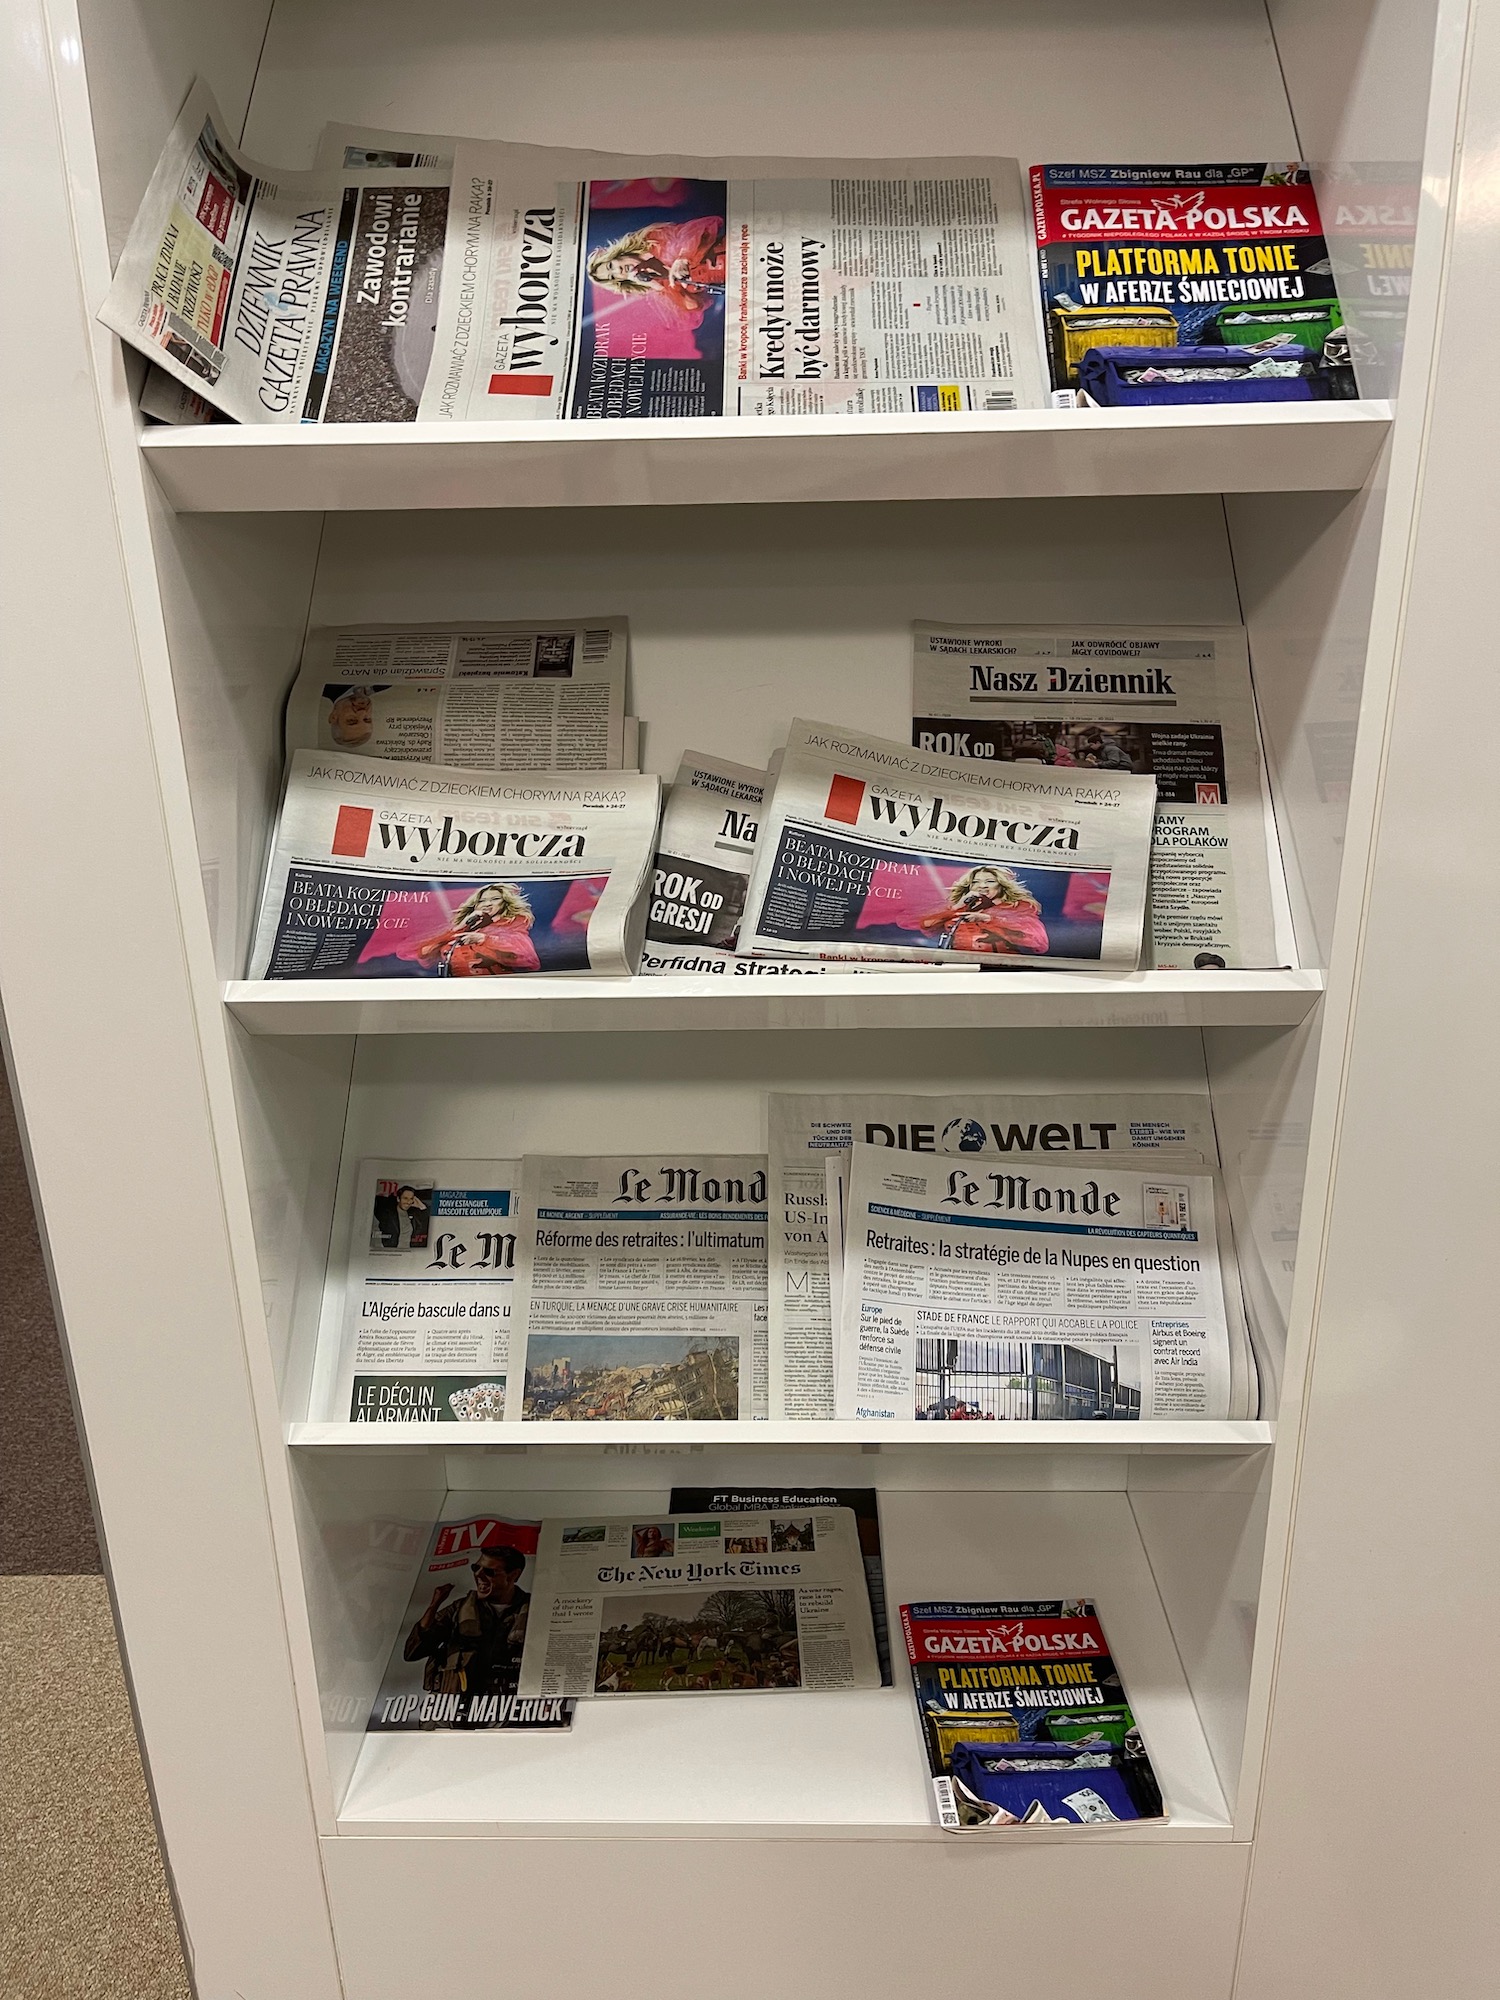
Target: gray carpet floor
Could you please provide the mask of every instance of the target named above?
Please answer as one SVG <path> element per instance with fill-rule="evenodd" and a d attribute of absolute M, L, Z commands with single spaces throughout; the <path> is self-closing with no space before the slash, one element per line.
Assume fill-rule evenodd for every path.
<path fill-rule="evenodd" d="M 157 1841 L 101 1564 L 90 1500 L 16 1125 L 0 1070 L 0 1211 L 6 1218 L 0 1262 L 0 1684 L 7 1692 L 0 1716 L 0 1992 L 6 2000 L 187 2000 L 190 1992 Z M 68 1661 L 64 1701 L 54 1663 Z"/>

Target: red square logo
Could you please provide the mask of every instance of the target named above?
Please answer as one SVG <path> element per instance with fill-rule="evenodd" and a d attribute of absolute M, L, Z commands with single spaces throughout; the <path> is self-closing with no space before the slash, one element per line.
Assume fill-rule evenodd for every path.
<path fill-rule="evenodd" d="M 824 816 L 828 819 L 853 826 L 858 824 L 859 811 L 866 789 L 864 782 L 841 775 L 835 775 L 831 782 Z"/>
<path fill-rule="evenodd" d="M 514 396 L 551 397 L 554 377 L 550 375 L 512 374 L 493 374 L 490 379 L 488 393 L 493 396 L 509 395 Z"/>
<path fill-rule="evenodd" d="M 1200 805 L 1218 805 L 1222 803 L 1221 790 L 1219 783 L 1197 782 L 1196 787 L 1196 802 Z"/>
<path fill-rule="evenodd" d="M 341 805 L 338 810 L 331 850 L 332 855 L 358 858 L 366 855 L 373 819 L 373 809 Z"/>

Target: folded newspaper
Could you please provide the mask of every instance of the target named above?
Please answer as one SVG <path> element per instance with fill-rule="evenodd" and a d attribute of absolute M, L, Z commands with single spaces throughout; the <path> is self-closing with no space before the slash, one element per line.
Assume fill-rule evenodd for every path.
<path fill-rule="evenodd" d="M 1217 1242 L 1214 1177 L 1163 1169 L 1146 1172 L 1062 1162 L 931 1161 L 856 1142 L 850 1156 L 841 1296 L 837 1409 L 839 1417 L 947 1421 L 1222 1419 L 1232 1414 L 1230 1343 Z"/>
<path fill-rule="evenodd" d="M 631 972 L 638 953 L 658 808 L 659 780 L 636 773 L 487 773 L 297 750 L 291 758 L 248 974 L 251 979 L 488 977 L 530 973 Z"/>
<path fill-rule="evenodd" d="M 818 723 L 794 721 L 756 849 L 738 949 L 745 953 L 814 957 L 1002 962 L 1110 972 L 1134 969 L 1140 953 L 1155 796 L 1155 778 L 1132 774 L 1008 768 L 991 770 Z"/>
<path fill-rule="evenodd" d="M 628 766 L 625 714 L 629 632 L 624 618 L 583 621 L 366 625 L 314 629 L 309 635 L 285 716 L 286 750 L 309 749 L 471 769 L 538 771 L 617 770 Z"/>
<path fill-rule="evenodd" d="M 855 1516 L 842 1506 L 779 1510 L 543 1521 L 519 1684 L 522 1698 L 634 1694 L 873 1689 L 882 1684 Z"/>
<path fill-rule="evenodd" d="M 890 970 L 885 964 L 846 960 L 751 958 L 735 951 L 767 791 L 773 783 L 770 774 L 692 750 L 684 753 L 664 804 L 640 969 L 646 975 L 692 974 L 735 977 L 804 977 Z M 920 963 L 908 969 L 918 973 L 934 969 Z M 960 962 L 935 969 L 963 969 Z"/>
<path fill-rule="evenodd" d="M 1027 1168 L 1054 1160 L 1177 1175 L 1214 1173 L 1219 1159 L 1209 1099 L 1187 1092 L 1141 1088 L 1125 1091 L 974 1091 L 937 1096 L 908 1092 L 771 1093 L 768 1098 L 769 1412 L 774 1419 L 824 1419 L 835 1414 L 834 1351 L 826 1162 L 858 1142 L 914 1155 L 956 1156 L 981 1168 L 1017 1163 Z M 1216 1178 L 1216 1237 L 1226 1269 L 1225 1293 L 1232 1377 L 1231 1417 L 1255 1416 L 1258 1406 L 1257 1369 L 1246 1328 L 1237 1278 L 1229 1272 L 1232 1234 L 1221 1187 Z"/>
<path fill-rule="evenodd" d="M 1008 410 L 1042 405 L 1041 334 L 1018 166 L 1014 160 L 718 161 L 601 156 L 461 140 L 455 150 L 444 281 L 421 418 L 435 421 L 809 415 Z"/>
<path fill-rule="evenodd" d="M 366 1728 L 372 1732 L 425 1730 L 554 1730 L 571 1725 L 573 1703 L 554 1696 L 521 1700 L 517 1688 L 532 1596 L 539 1524 L 478 1515 L 439 1522 L 434 1529 Z"/>
<path fill-rule="evenodd" d="M 502 1421 L 505 1415 L 520 1174 L 519 1161 L 429 1159 L 360 1159 L 346 1163 L 336 1203 L 334 1240 L 347 1248 L 331 1259 L 325 1287 L 311 1404 L 314 1421 L 389 1423 Z"/>
<path fill-rule="evenodd" d="M 1013 160 L 742 161 L 636 157 L 415 135 L 331 133 L 311 174 L 278 174 L 242 158 L 202 85 L 188 97 L 146 194 L 100 317 L 180 383 L 241 422 L 437 421 L 1011 410 L 1042 405 L 1041 324 L 1018 164 Z"/>
<path fill-rule="evenodd" d="M 238 153 L 206 86 L 196 84 L 174 126 L 134 222 L 99 318 L 176 381 L 241 423 L 413 421 L 426 379 L 437 312 L 449 201 L 450 170 L 445 166 L 332 166 L 292 175 L 261 167 Z"/>
<path fill-rule="evenodd" d="M 735 946 L 768 780 L 767 773 L 698 752 L 684 753 L 664 802 L 641 963 L 642 974 L 694 972 L 730 973 L 738 963 Z"/>
<path fill-rule="evenodd" d="M 1242 627 L 1028 626 L 961 627 L 919 623 L 914 628 L 912 745 L 936 755 L 998 764 L 1047 766 L 1076 775 L 1150 773 L 1157 785 L 1145 963 L 1162 969 L 1263 967 L 1276 962 L 1268 876 L 1271 856 L 1278 854 L 1262 762 L 1245 632 Z"/>
<path fill-rule="evenodd" d="M 766 1414 L 766 1181 L 764 1157 L 642 1154 L 602 1158 L 529 1157 L 524 1161 L 515 1321 L 518 1330 L 509 1414 L 534 1420 L 583 1421 L 733 1420 Z"/>

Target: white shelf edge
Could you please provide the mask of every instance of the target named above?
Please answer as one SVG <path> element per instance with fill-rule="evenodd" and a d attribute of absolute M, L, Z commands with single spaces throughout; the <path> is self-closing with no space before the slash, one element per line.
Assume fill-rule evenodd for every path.
<path fill-rule="evenodd" d="M 339 1837 L 361 1839 L 562 1839 L 765 1840 L 872 1842 L 940 1842 L 964 1848 L 1068 1844 L 1075 1839 L 1105 1845 L 1232 1841 L 1235 1831 L 1229 1821 L 1198 1819 L 1104 1827 L 1013 1829 L 991 1835 L 952 1836 L 933 1824 L 917 1822 L 878 1825 L 849 1823 L 655 1821 L 543 1822 L 514 1823 L 458 1820 L 402 1821 L 347 1814 L 335 1822 Z"/>
<path fill-rule="evenodd" d="M 1178 1452 L 1252 1452 L 1274 1444 L 1275 1424 L 1264 1420 L 1156 1420 L 1095 1424 L 1071 1420 L 1044 1420 L 977 1427 L 909 1421 L 873 1422 L 868 1420 L 792 1421 L 582 1422 L 367 1423 L 294 1422 L 287 1425 L 287 1443 L 293 1447 L 381 1448 L 542 1447 L 550 1450 L 713 1445 L 825 1448 L 832 1446 L 927 1446 L 958 1451 L 1077 1448 L 1141 1454 L 1167 1450 Z"/>
<path fill-rule="evenodd" d="M 1324 974 L 1316 970 L 1139 972 L 1115 976 L 1054 972 L 972 973 L 917 968 L 886 973 L 829 974 L 819 979 L 677 975 L 658 978 L 532 977 L 512 982 L 343 981 L 227 982 L 224 1003 L 245 1028 L 257 1034 L 523 1033 L 850 1028 L 1294 1026 L 1307 1016 L 1324 990 Z"/>
<path fill-rule="evenodd" d="M 178 511 L 356 511 L 428 508 L 705 504 L 786 501 L 962 499 L 1236 491 L 1353 490 L 1365 483 L 1394 414 L 1388 401 L 1351 401 L 1293 405 L 890 416 L 616 420 L 606 423 L 520 421 L 506 424 L 144 427 L 140 446 L 169 504 Z"/>

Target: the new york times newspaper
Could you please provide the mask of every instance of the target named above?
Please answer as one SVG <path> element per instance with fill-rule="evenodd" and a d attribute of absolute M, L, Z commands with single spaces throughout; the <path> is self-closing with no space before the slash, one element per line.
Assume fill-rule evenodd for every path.
<path fill-rule="evenodd" d="M 1133 970 L 1140 953 L 1156 787 L 1152 776 L 1008 766 L 988 769 L 818 723 L 795 721 L 756 850 L 738 949 L 752 954 L 945 961 L 956 955 L 978 964 L 1116 971 Z"/>
<path fill-rule="evenodd" d="M 1212 1176 L 1053 1159 L 1025 1162 L 919 1158 L 856 1142 L 849 1157 L 835 1410 L 838 1417 L 943 1421 L 1223 1419 L 1232 1413 L 1230 1352 L 1216 1229 L 1217 1190 Z"/>
<path fill-rule="evenodd" d="M 451 174 L 446 166 L 328 167 L 284 175 L 248 162 L 229 142 L 225 122 L 203 84 L 190 93 L 148 186 L 99 318 L 179 383 L 233 419 L 248 423 L 414 421 L 430 358 L 440 287 Z"/>
<path fill-rule="evenodd" d="M 346 1247 L 331 1258 L 325 1284 L 310 1405 L 314 1420 L 367 1423 L 466 1423 L 504 1420 L 521 1169 L 518 1160 L 384 1159 L 347 1159 L 341 1173 L 331 1240 Z"/>
<path fill-rule="evenodd" d="M 1144 964 L 1165 969 L 1269 966 L 1276 961 L 1268 873 L 1275 838 L 1262 765 L 1246 637 L 1243 627 L 959 627 L 919 623 L 914 628 L 912 743 L 935 754 L 994 764 L 1043 765 L 1076 773 L 1149 772 L 1158 785 Z"/>
<path fill-rule="evenodd" d="M 291 757 L 248 975 L 252 979 L 376 979 L 501 977 L 540 973 L 631 972 L 637 956 L 658 810 L 659 780 L 639 773 L 489 773 L 299 750 Z"/>
<path fill-rule="evenodd" d="M 624 618 L 349 626 L 314 629 L 307 638 L 301 670 L 288 702 L 285 727 L 287 753 L 302 748 L 467 768 L 497 770 L 618 770 L 625 766 L 628 629 Z"/>
<path fill-rule="evenodd" d="M 569 1727 L 574 1703 L 555 1697 L 521 1699 L 516 1692 L 535 1583 L 535 1560 L 540 1523 L 480 1514 L 441 1521 L 435 1526 L 367 1725 L 370 1732 L 454 1730 L 540 1730 Z"/>
<path fill-rule="evenodd" d="M 455 150 L 440 318 L 420 416 L 435 421 L 986 412 L 1041 406 L 1040 324 L 1017 164 L 1013 160 L 839 161 L 649 159 L 460 141 Z"/>
<path fill-rule="evenodd" d="M 518 1692 L 525 1698 L 879 1688 L 881 1676 L 855 1514 L 845 1507 L 771 1507 L 763 1512 L 576 1517 L 543 1522 Z"/>
<path fill-rule="evenodd" d="M 904 1092 L 771 1093 L 768 1099 L 768 1273 L 770 1414 L 773 1418 L 822 1419 L 835 1413 L 833 1322 L 830 1301 L 831 1253 L 826 1162 L 859 1143 L 920 1155 L 953 1156 L 986 1169 L 1010 1164 L 1027 1171 L 1050 1161 L 1178 1175 L 1214 1173 L 1219 1157 L 1208 1098 L 1186 1092 L 1141 1088 L 1114 1092 L 982 1090 L 935 1096 Z M 1258 1406 L 1257 1379 L 1236 1276 L 1225 1281 L 1232 1378 L 1231 1417 L 1255 1416 Z M 1215 1233 L 1227 1271 L 1232 1233 L 1222 1186 L 1215 1178 Z"/>
<path fill-rule="evenodd" d="M 508 1415 L 540 1421 L 727 1421 L 766 1415 L 766 1178 L 764 1157 L 646 1154 L 592 1158 L 525 1158 L 515 1308 L 516 1337 Z"/>

